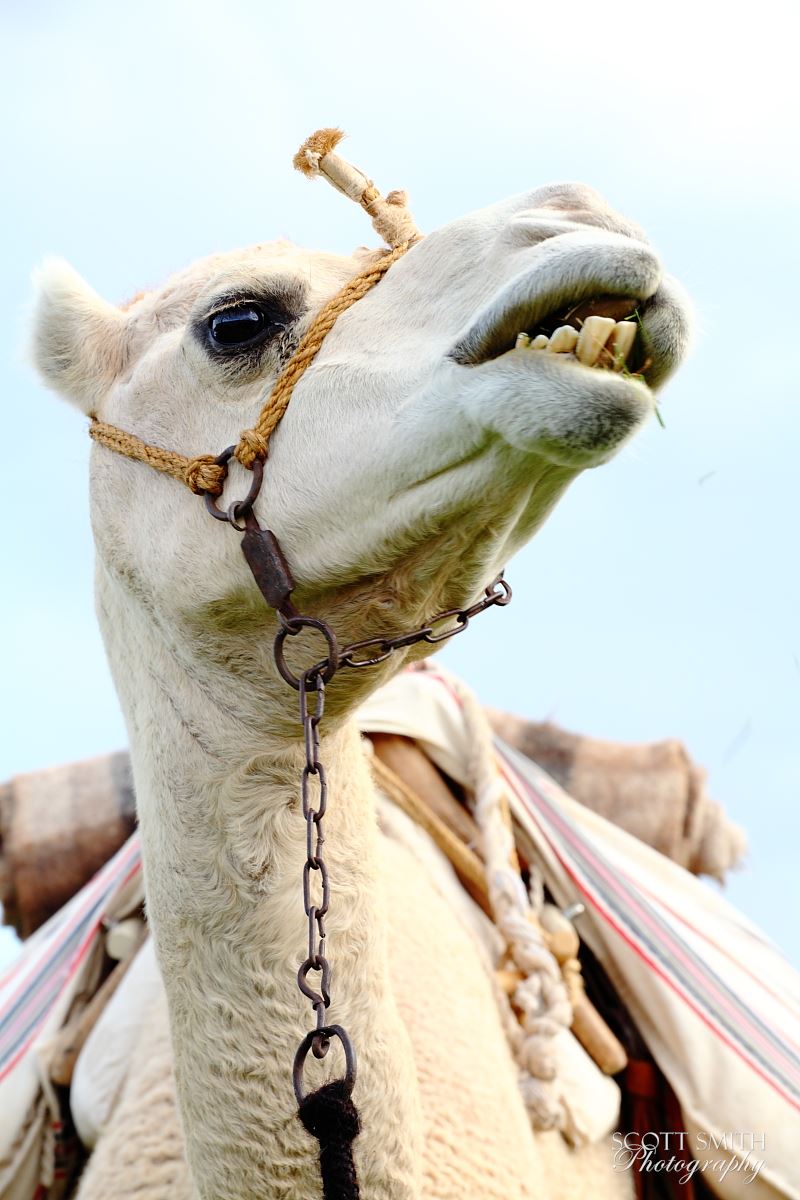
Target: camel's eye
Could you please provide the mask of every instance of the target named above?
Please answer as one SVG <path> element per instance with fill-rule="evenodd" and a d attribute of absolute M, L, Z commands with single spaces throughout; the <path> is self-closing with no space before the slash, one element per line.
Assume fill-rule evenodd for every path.
<path fill-rule="evenodd" d="M 208 329 L 212 343 L 219 348 L 232 350 L 251 346 L 286 327 L 284 322 L 277 321 L 258 304 L 242 303 L 214 313 L 208 320 Z"/>

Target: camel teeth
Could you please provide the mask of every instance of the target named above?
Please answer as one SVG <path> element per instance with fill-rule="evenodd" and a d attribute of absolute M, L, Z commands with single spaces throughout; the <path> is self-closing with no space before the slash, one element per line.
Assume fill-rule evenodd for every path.
<path fill-rule="evenodd" d="M 569 325 L 564 325 L 556 329 L 550 339 L 548 350 L 553 353 L 571 353 L 575 348 L 578 341 L 578 331 Z"/>
<path fill-rule="evenodd" d="M 583 365 L 603 369 L 612 369 L 618 372 L 622 371 L 635 343 L 638 330 L 637 322 L 631 320 L 616 322 L 611 318 L 591 314 L 584 322 L 580 331 L 569 325 L 559 326 L 550 337 L 543 333 L 533 336 L 524 330 L 518 333 L 515 343 L 515 349 L 528 349 L 562 355 L 572 361 L 580 361 Z"/>
<path fill-rule="evenodd" d="M 614 329 L 608 341 L 608 345 L 613 355 L 614 361 L 614 369 L 618 371 L 622 369 L 635 342 L 637 331 L 637 323 L 632 321 L 622 321 L 615 324 Z"/>
<path fill-rule="evenodd" d="M 609 318 L 593 315 L 588 317 L 584 323 L 577 340 L 575 351 L 578 360 L 586 366 L 593 366 L 597 362 L 604 345 L 616 324 L 613 318 Z"/>

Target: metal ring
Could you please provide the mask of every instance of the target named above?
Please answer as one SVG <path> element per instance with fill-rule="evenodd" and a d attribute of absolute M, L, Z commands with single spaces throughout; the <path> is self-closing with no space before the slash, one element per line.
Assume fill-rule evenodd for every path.
<path fill-rule="evenodd" d="M 208 492 L 204 492 L 203 494 L 207 512 L 213 517 L 218 520 L 227 522 L 229 519 L 228 513 L 222 510 L 217 506 L 215 498 Z M 225 467 L 226 469 L 224 478 L 227 478 L 227 466 L 235 450 L 235 445 L 231 445 L 213 460 L 216 465 Z"/>
<path fill-rule="evenodd" d="M 243 500 L 234 502 L 228 507 L 227 511 L 220 509 L 216 502 L 216 498 L 208 492 L 203 493 L 207 510 L 211 516 L 218 520 L 230 523 L 241 532 L 244 527 L 236 523 L 248 515 L 260 491 L 263 480 L 263 463 L 262 459 L 255 459 L 250 469 L 253 477 L 248 493 Z M 233 445 L 226 448 L 214 461 L 216 465 L 226 467 L 234 454 L 236 447 Z"/>
<path fill-rule="evenodd" d="M 512 590 L 510 585 L 501 573 L 492 583 L 487 590 L 487 594 L 493 601 L 496 606 L 504 606 L 511 602 L 512 596 Z"/>
<path fill-rule="evenodd" d="M 245 516 L 251 509 L 259 493 L 263 480 L 264 463 L 262 459 L 256 458 L 250 469 L 252 473 L 252 480 L 250 488 L 244 500 L 239 503 L 239 508 L 238 517 Z"/>
<path fill-rule="evenodd" d="M 339 1025 L 332 1025 L 313 1030 L 306 1034 L 296 1053 L 293 1068 L 293 1084 L 297 1103 L 301 1105 L 307 1094 L 303 1090 L 303 1073 L 305 1063 L 309 1050 L 317 1039 L 330 1040 L 335 1037 L 340 1041 L 345 1055 L 346 1071 L 344 1081 L 348 1096 L 352 1093 L 356 1081 L 357 1067 L 355 1050 L 344 1028 Z"/>
<path fill-rule="evenodd" d="M 227 519 L 233 528 L 240 532 L 246 532 L 246 524 L 239 523 L 240 511 L 243 506 L 243 502 L 234 501 L 229 507 L 227 511 Z"/>
<path fill-rule="evenodd" d="M 274 658 L 281 677 L 295 690 L 300 691 L 301 678 L 293 674 L 285 660 L 284 644 L 287 637 L 299 634 L 303 628 L 312 628 L 320 632 L 325 639 L 328 649 L 328 657 L 304 673 L 308 690 L 315 691 L 317 678 L 321 679 L 325 684 L 329 683 L 339 666 L 339 650 L 337 641 L 332 629 L 325 622 L 313 618 L 300 616 L 285 620 L 275 637 L 274 648 Z"/>

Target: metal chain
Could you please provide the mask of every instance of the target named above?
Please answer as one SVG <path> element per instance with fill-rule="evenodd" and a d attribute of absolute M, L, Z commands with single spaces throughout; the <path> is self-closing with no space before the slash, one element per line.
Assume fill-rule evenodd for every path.
<path fill-rule="evenodd" d="M 394 652 L 423 642 L 434 646 L 464 632 L 473 617 L 494 606 L 506 606 L 513 596 L 501 573 L 484 591 L 484 596 L 469 607 L 442 612 L 411 632 L 392 636 L 378 636 L 352 643 L 340 651 L 334 632 L 325 621 L 301 615 L 291 602 L 294 580 L 274 533 L 260 526 L 252 510 L 263 480 L 262 464 L 257 460 L 253 468 L 253 479 L 248 495 L 225 510 L 218 508 L 215 498 L 206 493 L 205 500 L 210 515 L 243 533 L 242 550 L 254 578 L 268 604 L 277 611 L 281 624 L 274 641 L 274 659 L 281 677 L 299 693 L 299 719 L 303 730 L 305 758 L 300 784 L 302 812 L 306 825 L 306 859 L 303 869 L 302 886 L 308 938 L 307 955 L 297 971 L 297 984 L 303 995 L 309 999 L 315 1014 L 315 1028 L 305 1035 L 295 1055 L 293 1071 L 294 1092 L 301 1107 L 305 1098 L 303 1083 L 304 1066 L 309 1050 L 320 1060 L 326 1056 L 334 1037 L 341 1043 L 346 1063 L 345 1085 L 349 1096 L 356 1081 L 356 1055 L 346 1031 L 338 1024 L 326 1025 L 326 1015 L 331 1003 L 331 967 L 326 954 L 326 920 L 331 900 L 330 881 L 324 855 L 324 819 L 327 807 L 328 785 L 324 766 L 320 759 L 320 726 L 324 713 L 326 686 L 341 668 L 360 669 L 374 666 L 387 660 Z M 327 643 L 327 655 L 297 676 L 285 662 L 286 637 L 296 637 L 305 629 L 315 630 Z M 226 469 L 235 447 L 229 447 L 215 462 Z M 316 988 L 308 981 L 310 973 L 318 976 Z"/>
<path fill-rule="evenodd" d="M 501 573 L 485 590 L 483 598 L 467 608 L 449 610 L 436 615 L 425 625 L 412 632 L 389 638 L 377 637 L 351 644 L 341 652 L 341 665 L 353 668 L 373 666 L 386 660 L 395 650 L 423 642 L 433 645 L 441 643 L 465 631 L 473 617 L 494 606 L 502 607 L 508 604 L 512 597 L 512 590 Z M 437 632 L 437 628 L 448 621 L 456 623 Z M 375 653 L 368 653 L 373 648 Z"/>
<path fill-rule="evenodd" d="M 322 1059 L 327 1053 L 330 1042 L 320 1031 L 324 1029 L 326 1012 L 331 1003 L 330 990 L 331 969 L 325 953 L 325 918 L 330 904 L 330 886 L 328 873 L 322 852 L 325 839 L 323 822 L 327 805 L 327 780 L 324 767 L 319 758 L 319 725 L 324 713 L 325 683 L 321 676 L 313 673 L 313 669 L 301 676 L 299 692 L 299 714 L 304 733 L 305 761 L 301 776 L 301 794 L 302 812 L 306 825 L 306 860 L 303 870 L 303 900 L 308 923 L 308 954 L 297 973 L 298 987 L 310 1000 L 316 1015 L 316 1036 L 311 1047 L 315 1058 Z M 316 902 L 312 901 L 312 871 L 319 876 Z M 308 981 L 309 972 L 320 972 L 318 989 L 313 988 Z M 313 712 L 309 706 L 309 691 L 316 701 Z"/>
<path fill-rule="evenodd" d="M 334 1035 L 342 1043 L 347 1065 L 346 1081 L 351 1092 L 355 1081 L 355 1053 L 346 1031 L 340 1025 L 326 1025 L 325 1017 L 331 1002 L 331 968 L 325 952 L 325 919 L 330 908 L 331 886 L 323 851 L 325 838 L 323 822 L 327 806 L 328 784 L 324 766 L 320 759 L 320 724 L 324 714 L 325 686 L 341 668 L 361 669 L 381 663 L 397 650 L 422 642 L 436 645 L 462 632 L 473 617 L 493 606 L 504 606 L 511 600 L 511 589 L 501 575 L 486 588 L 483 598 L 467 608 L 445 611 L 414 631 L 392 637 L 376 637 L 347 645 L 340 653 L 333 630 L 322 620 L 300 616 L 281 616 L 282 625 L 275 639 L 274 655 L 280 674 L 299 693 L 299 714 L 304 736 L 305 763 L 301 775 L 301 805 L 306 827 L 306 860 L 303 870 L 303 901 L 308 924 L 308 952 L 296 975 L 300 990 L 310 1001 L 316 1017 L 315 1028 L 304 1037 L 295 1057 L 293 1077 L 298 1103 L 303 1101 L 303 1070 L 309 1048 L 317 1059 L 325 1058 Z M 285 638 L 297 636 L 305 629 L 314 629 L 325 638 L 329 654 L 300 675 L 294 675 L 284 659 Z M 312 898 L 312 872 L 319 875 L 316 898 Z M 310 973 L 319 973 L 318 987 L 313 987 L 307 979 Z M 313 708 L 309 704 L 310 695 L 316 700 Z"/>
<path fill-rule="evenodd" d="M 304 673 L 307 679 L 316 678 L 329 683 L 336 671 L 344 667 L 355 669 L 371 667 L 386 661 L 396 650 L 423 642 L 433 645 L 441 643 L 463 632 L 475 616 L 494 606 L 505 607 L 512 599 L 512 589 L 501 573 L 485 590 L 481 599 L 467 608 L 449 610 L 436 615 L 426 624 L 410 632 L 394 636 L 378 636 L 349 644 L 339 651 L 332 629 L 325 622 L 302 616 L 281 617 L 282 625 L 275 638 L 274 657 L 281 677 L 296 690 L 300 689 L 302 676 L 294 675 L 285 660 L 284 645 L 287 637 L 299 634 L 303 628 L 312 628 L 322 633 L 328 645 L 329 654 Z M 446 621 L 452 624 L 439 629 Z"/>

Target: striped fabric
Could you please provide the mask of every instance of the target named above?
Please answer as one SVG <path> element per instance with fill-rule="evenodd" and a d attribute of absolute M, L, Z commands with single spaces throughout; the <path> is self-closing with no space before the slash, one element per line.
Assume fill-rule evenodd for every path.
<path fill-rule="evenodd" d="M 497 765 L 505 781 L 522 853 L 539 866 L 558 905 L 582 902 L 585 912 L 575 921 L 582 936 L 603 965 L 679 1101 L 698 1158 L 698 1137 L 725 1144 L 731 1161 L 743 1160 L 746 1143 L 737 1147 L 736 1138 L 756 1137 L 766 1193 L 750 1186 L 743 1193 L 754 1198 L 777 1195 L 800 1199 L 800 978 L 764 936 L 711 887 L 574 800 L 531 761 L 499 741 L 495 745 Z M 25 944 L 23 954 L 0 978 L 0 1195 L 29 1200 L 33 1192 L 4 1189 L 14 1170 L 12 1147 L 19 1144 L 42 1095 L 37 1055 L 62 1022 L 86 969 L 104 916 L 112 915 L 130 886 L 142 887 L 139 841 L 135 834 L 92 881 Z M 392 732 L 415 738 L 438 765 L 462 784 L 471 749 L 457 690 L 439 667 L 405 672 L 373 696 L 357 714 L 362 730 Z M 715 1181 L 714 1192 L 732 1198 L 746 1178 Z"/>
<path fill-rule="evenodd" d="M 706 1181 L 723 1200 L 782 1196 L 800 1200 L 800 977 L 762 933 L 728 903 L 716 889 L 571 798 L 551 777 L 508 745 L 495 740 L 496 764 L 505 781 L 520 848 L 527 861 L 537 863 L 554 898 L 562 908 L 580 901 L 585 911 L 575 922 L 581 936 L 601 962 L 656 1061 L 677 1096 L 692 1149 L 699 1163 L 716 1156 L 724 1165 L 715 1176 L 705 1173 Z M 461 784 L 468 784 L 465 768 L 472 751 L 458 692 L 447 672 L 436 664 L 402 673 L 367 701 L 358 716 L 365 732 L 382 730 L 414 738 L 438 766 Z M 757 1183 L 744 1173 L 751 1144 L 761 1167 Z"/>
<path fill-rule="evenodd" d="M 97 954 L 104 919 L 117 919 L 142 900 L 141 859 L 138 835 L 134 835 L 76 896 L 25 942 L 18 958 L 0 975 L 0 1197 L 4 1200 L 32 1200 L 58 1186 L 64 1173 L 64 1154 L 72 1152 L 71 1143 L 67 1146 L 57 1098 L 48 1081 L 48 1057 L 53 1038 L 67 1018 L 76 995 L 96 984 Z"/>
<path fill-rule="evenodd" d="M 0 1084 L 13 1069 L 40 1033 L 59 998 L 85 960 L 107 910 L 108 902 L 141 868 L 141 857 L 137 835 L 133 835 L 120 850 L 72 900 L 25 943 L 24 952 L 0 977 Z"/>
<path fill-rule="evenodd" d="M 585 905 L 626 944 L 646 968 L 685 1005 L 728 1050 L 772 1088 L 795 1111 L 800 1113 L 800 1051 L 790 1035 L 797 1035 L 797 1009 L 788 996 L 777 993 L 765 978 L 760 978 L 726 946 L 718 946 L 703 925 L 703 907 L 687 915 L 669 904 L 669 897 L 659 893 L 621 856 L 601 847 L 565 811 L 561 789 L 534 764 L 496 738 L 499 767 L 518 804 L 545 839 Z M 793 1028 L 783 1028 L 765 1020 L 762 1014 L 778 1005 Z M 736 920 L 740 937 L 761 937 Z M 702 906 L 710 897 L 706 888 L 697 897 Z M 746 988 L 736 985 L 739 975 L 745 976 Z M 754 1006 L 760 994 L 762 1003 Z"/>

